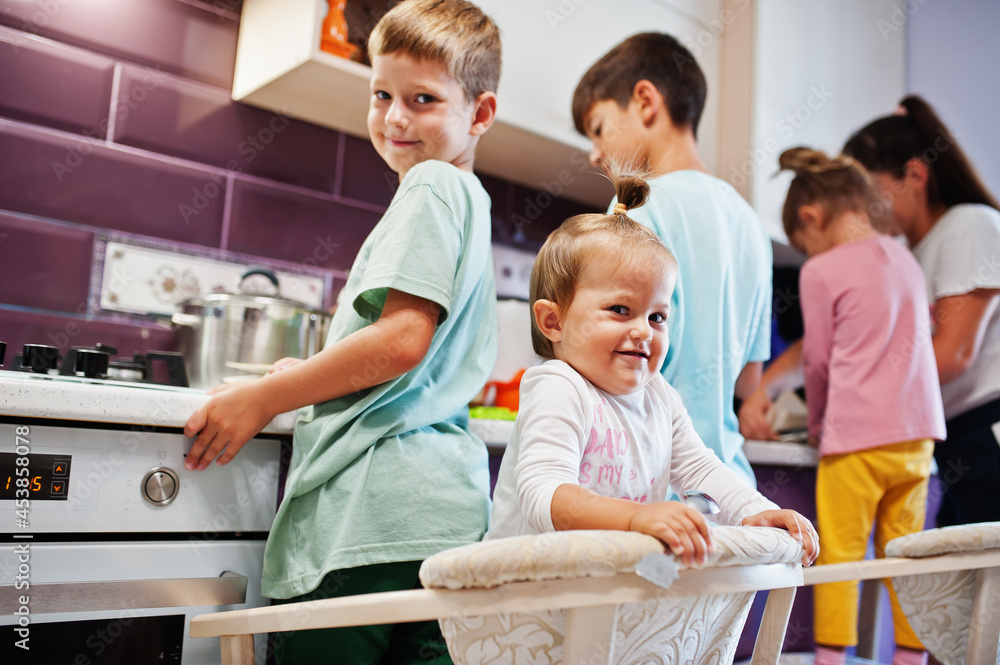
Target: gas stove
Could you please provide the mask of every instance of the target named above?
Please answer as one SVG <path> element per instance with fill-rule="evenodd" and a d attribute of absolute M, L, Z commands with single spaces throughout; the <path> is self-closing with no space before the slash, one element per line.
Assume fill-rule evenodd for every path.
<path fill-rule="evenodd" d="M 131 359 L 116 358 L 117 348 L 99 343 L 92 347 L 72 347 L 61 357 L 58 347 L 34 344 L 25 344 L 20 355 L 15 356 L 9 369 L 36 375 L 50 375 L 54 373 L 64 377 L 76 377 L 86 379 L 112 379 L 138 383 L 161 384 L 182 387 L 189 386 L 183 355 L 175 352 L 153 351 L 145 353 L 134 353 Z M 0 341 L 0 365 L 4 364 L 6 344 Z M 156 371 L 160 364 L 165 371 L 165 377 Z"/>
<path fill-rule="evenodd" d="M 32 665 L 54 662 L 86 662 L 98 665 L 151 662 L 196 665 L 220 662 L 218 642 L 188 638 L 190 617 L 210 611 L 266 605 L 259 591 L 264 545 L 277 504 L 284 459 L 289 453 L 295 413 L 281 414 L 228 464 L 193 473 L 184 469 L 184 458 L 192 443 L 181 431 L 187 420 L 208 398 L 206 391 L 175 384 L 184 368 L 181 355 L 155 351 L 119 360 L 114 349 L 104 345 L 60 353 L 55 348 L 29 344 L 0 371 L 0 629 L 9 634 L 20 629 L 18 615 L 30 615 L 30 652 L 14 651 L 11 639 L 0 645 L 0 662 L 21 662 Z M 265 662 L 266 644 L 258 639 L 258 663 Z M 111 643 L 97 643 L 94 635 L 115 635 Z M 20 587 L 22 568 L 31 587 Z M 0 364 L 4 364 L 4 348 L 0 343 Z"/>
<path fill-rule="evenodd" d="M 133 355 L 132 359 L 114 359 L 115 348 L 100 344 L 90 348 L 71 348 L 62 357 L 55 347 L 29 344 L 11 361 L 9 369 L 0 369 L 0 417 L 36 418 L 78 422 L 182 429 L 187 420 L 208 398 L 205 390 L 187 387 L 183 357 L 177 353 L 156 351 Z M 264 430 L 265 434 L 289 435 L 293 431 L 296 414 L 292 412 L 277 416 Z M 158 378 L 155 368 L 160 363 L 165 370 L 165 379 Z M 0 366 L 4 361 L 4 344 L 0 341 Z"/>

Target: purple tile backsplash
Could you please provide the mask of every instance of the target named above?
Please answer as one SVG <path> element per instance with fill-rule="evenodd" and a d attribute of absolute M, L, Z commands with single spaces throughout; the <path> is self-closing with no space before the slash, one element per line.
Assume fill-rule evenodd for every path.
<path fill-rule="evenodd" d="M 232 102 L 229 91 L 127 64 L 123 67 L 119 91 L 119 110 L 114 141 L 223 168 L 333 193 L 337 163 L 338 133 L 318 126 L 294 121 L 271 112 Z"/>
<path fill-rule="evenodd" d="M 332 201 L 327 197 L 312 196 L 283 187 L 263 184 L 236 177 L 233 190 L 228 249 L 232 251 L 266 255 L 296 263 L 349 271 L 360 246 L 380 217 L 380 213 L 356 208 Z"/>
<path fill-rule="evenodd" d="M 144 323 L 140 325 L 127 321 L 89 319 L 81 316 L 63 316 L 12 309 L 0 309 L 0 340 L 7 343 L 6 361 L 3 369 L 12 368 L 14 355 L 20 353 L 24 344 L 29 343 L 57 346 L 62 354 L 71 346 L 93 347 L 98 343 L 103 343 L 117 348 L 118 356 L 131 357 L 134 353 L 155 350 L 175 350 L 174 332 L 169 329 L 154 323 Z"/>
<path fill-rule="evenodd" d="M 368 202 L 387 207 L 398 186 L 399 182 L 398 175 L 390 169 L 368 140 L 363 140 L 354 136 L 344 135 L 344 164 L 350 164 L 350 168 L 344 169 L 341 176 L 340 195 L 351 199 Z"/>
<path fill-rule="evenodd" d="M 175 0 L 103 0 L 99 2 L 69 2 L 65 0 L 0 0 L 0 22 L 26 34 L 34 34 L 140 64 L 152 66 L 228 89 L 232 86 L 239 23 L 216 14 Z"/>
<path fill-rule="evenodd" d="M 85 311 L 87 302 L 94 249 L 94 233 L 86 230 L 49 223 L 29 218 L 20 218 L 0 212 L 0 255 L 4 256 L 0 264 L 0 302 L 36 308 L 63 311 Z"/>
<path fill-rule="evenodd" d="M 495 243 L 512 244 L 512 235 L 509 231 L 506 219 L 508 209 L 514 190 L 514 185 L 490 176 L 479 174 L 479 178 L 491 200 L 492 239 Z"/>
<path fill-rule="evenodd" d="M 0 185 L 0 208 L 65 221 L 217 247 L 220 243 L 224 197 L 219 194 L 218 176 L 205 169 L 174 163 L 154 156 L 136 153 L 81 137 L 37 130 L 33 126 L 11 124 L 0 119 Z"/>
<path fill-rule="evenodd" d="M 65 130 L 84 133 L 95 138 L 105 138 L 109 112 L 115 61 L 105 57 L 30 36 L 0 27 L 0 111 L 0 115 Z"/>
<path fill-rule="evenodd" d="M 547 191 L 532 190 L 519 185 L 514 190 L 503 228 L 511 230 L 513 243 L 539 248 L 549 234 L 567 218 L 583 213 L 597 213 L 604 212 L 551 194 Z"/>
<path fill-rule="evenodd" d="M 334 287 L 324 298 L 331 305 L 364 239 L 390 201 L 398 181 L 367 141 L 231 101 L 230 96 L 241 5 L 240 0 L 102 0 L 98 3 L 57 0 L 0 0 L 0 233 L 0 340 L 10 343 L 8 358 L 25 342 L 86 345 L 102 342 L 118 345 L 121 353 L 173 347 L 173 332 L 140 319 L 120 318 L 99 309 L 90 291 L 100 282 L 94 235 L 123 232 L 157 246 L 200 247 L 209 252 L 235 252 L 250 262 L 287 268 L 287 262 L 320 267 Z M 543 205 L 529 222 L 522 200 L 547 196 L 492 177 L 480 176 L 491 198 L 494 241 L 532 249 L 565 217 L 585 210 L 567 200 Z"/>

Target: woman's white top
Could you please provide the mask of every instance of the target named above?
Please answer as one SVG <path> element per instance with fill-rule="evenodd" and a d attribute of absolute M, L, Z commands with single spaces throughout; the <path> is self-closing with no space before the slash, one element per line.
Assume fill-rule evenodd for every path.
<path fill-rule="evenodd" d="M 553 494 L 561 484 L 576 484 L 601 495 L 641 503 L 665 501 L 671 490 L 679 494 L 688 489 L 699 489 L 714 498 L 722 508 L 718 523 L 738 524 L 746 517 L 777 507 L 748 485 L 705 446 L 691 424 L 691 420 L 677 392 L 657 373 L 645 389 L 629 395 L 612 395 L 599 390 L 563 361 L 551 360 L 526 372 L 520 385 L 520 407 L 515 426 L 501 463 L 487 539 L 555 531 L 550 513 Z"/>
<path fill-rule="evenodd" d="M 976 204 L 961 204 L 949 208 L 925 236 L 912 249 L 925 274 L 929 302 L 933 309 L 935 301 L 945 297 L 966 294 L 978 289 L 1000 289 L 1000 212 L 988 206 Z M 1000 306 L 994 310 L 989 321 L 978 357 L 972 366 L 960 376 L 941 387 L 946 418 L 950 419 L 980 405 L 1000 397 Z"/>

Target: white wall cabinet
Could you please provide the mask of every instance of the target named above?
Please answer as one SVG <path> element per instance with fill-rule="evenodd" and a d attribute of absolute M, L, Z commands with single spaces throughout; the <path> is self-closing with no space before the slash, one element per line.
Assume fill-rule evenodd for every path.
<path fill-rule="evenodd" d="M 650 30 L 673 33 L 692 51 L 706 75 L 709 91 L 699 133 L 699 151 L 708 169 L 733 184 L 755 206 L 772 236 L 781 239 L 780 208 L 789 179 L 773 177 L 781 150 L 794 145 L 809 145 L 836 152 L 853 129 L 891 110 L 904 91 L 904 30 L 886 30 L 902 1 L 845 0 L 837 3 L 795 0 L 477 0 L 501 28 L 504 52 L 497 122 L 482 142 L 476 158 L 476 170 L 601 207 L 611 198 L 610 184 L 587 165 L 588 141 L 575 132 L 570 113 L 571 95 L 582 74 L 605 52 L 631 34 Z M 244 0 L 232 98 L 365 138 L 370 68 L 318 50 L 326 3 L 321 0 Z"/>
<path fill-rule="evenodd" d="M 497 122 L 482 141 L 476 160 L 477 170 L 534 188 L 563 193 L 570 198 L 600 207 L 606 205 L 612 192 L 608 182 L 587 165 L 588 141 L 575 132 L 570 113 L 571 94 L 584 71 L 611 47 L 633 33 L 653 30 L 670 32 L 694 48 L 709 81 L 710 93 L 700 138 L 707 165 L 713 166 L 717 138 L 719 61 L 719 0 L 482 0 L 478 3 L 495 19 L 502 32 L 504 56 Z M 319 50 L 321 27 L 327 4 L 321 0 L 244 0 L 233 92 L 233 99 L 366 138 L 369 68 Z"/>

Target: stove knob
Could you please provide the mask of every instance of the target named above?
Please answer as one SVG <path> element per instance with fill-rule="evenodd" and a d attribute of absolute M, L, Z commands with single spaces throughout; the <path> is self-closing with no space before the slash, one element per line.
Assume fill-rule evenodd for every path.
<path fill-rule="evenodd" d="M 94 350 L 103 352 L 107 353 L 112 356 L 116 356 L 118 353 L 117 347 L 112 346 L 99 342 L 94 346 Z"/>
<path fill-rule="evenodd" d="M 22 369 L 35 373 L 46 374 L 49 370 L 56 369 L 58 365 L 58 349 L 54 346 L 30 344 L 24 344 L 22 352 Z"/>
<path fill-rule="evenodd" d="M 109 366 L 110 356 L 107 352 L 85 349 L 76 349 L 74 365 L 74 372 L 78 374 L 82 373 L 85 378 L 102 378 L 107 375 Z"/>
<path fill-rule="evenodd" d="M 169 505 L 176 497 L 179 489 L 179 478 L 173 470 L 165 467 L 157 467 L 147 472 L 142 481 L 141 490 L 143 498 L 147 503 L 157 507 Z"/>

